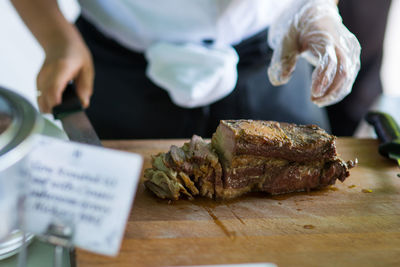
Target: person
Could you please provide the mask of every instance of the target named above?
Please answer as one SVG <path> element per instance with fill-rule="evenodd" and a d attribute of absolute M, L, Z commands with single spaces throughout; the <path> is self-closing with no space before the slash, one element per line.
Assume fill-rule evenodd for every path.
<path fill-rule="evenodd" d="M 61 102 L 62 93 L 68 81 L 75 81 L 78 95 L 96 131 L 102 139 L 155 138 L 185 138 L 195 134 L 209 138 L 221 119 L 255 119 L 284 121 L 301 124 L 314 123 L 329 131 L 329 124 L 325 111 L 322 107 L 339 101 L 349 93 L 360 66 L 360 46 L 354 35 L 342 24 L 335 0 L 218 0 L 115 0 L 80 0 L 81 15 L 74 25 L 67 22 L 60 11 L 55 0 L 12 0 L 13 5 L 45 51 L 45 60 L 37 77 L 38 103 L 41 111 L 46 113 Z M 314 71 L 309 62 L 315 66 Z"/>

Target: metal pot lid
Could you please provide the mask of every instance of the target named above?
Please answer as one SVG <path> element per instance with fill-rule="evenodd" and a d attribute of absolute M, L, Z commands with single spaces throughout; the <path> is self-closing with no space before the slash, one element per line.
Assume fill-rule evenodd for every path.
<path fill-rule="evenodd" d="M 0 87 L 0 172 L 18 161 L 28 153 L 32 144 L 32 138 L 35 133 L 39 133 L 42 129 L 43 125 L 43 121 L 37 110 L 33 106 L 30 102 L 20 95 L 10 90 Z"/>

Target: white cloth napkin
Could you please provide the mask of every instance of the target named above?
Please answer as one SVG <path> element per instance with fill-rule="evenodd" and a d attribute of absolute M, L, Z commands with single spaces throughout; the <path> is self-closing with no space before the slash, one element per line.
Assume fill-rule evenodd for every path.
<path fill-rule="evenodd" d="M 150 80 L 168 92 L 171 99 L 176 105 L 186 108 L 194 108 L 210 104 L 219 100 L 231 93 L 235 87 L 237 80 L 237 70 L 238 56 L 235 50 L 231 46 L 223 47 L 211 47 L 194 44 L 176 44 L 163 42 L 159 42 L 152 45 L 146 50 L 145 55 L 148 62 L 146 73 Z"/>

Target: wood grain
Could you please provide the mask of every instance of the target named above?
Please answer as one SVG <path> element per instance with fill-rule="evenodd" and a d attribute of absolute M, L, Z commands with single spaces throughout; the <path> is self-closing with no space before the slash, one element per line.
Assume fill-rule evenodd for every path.
<path fill-rule="evenodd" d="M 273 197 L 262 194 L 252 194 L 233 201 L 221 202 L 205 199 L 197 199 L 193 201 L 181 200 L 173 202 L 157 199 L 140 184 L 126 229 L 124 240 L 118 257 L 112 258 L 100 256 L 81 250 L 77 250 L 77 262 L 79 267 L 98 266 L 163 266 L 216 264 L 262 262 L 272 262 L 280 266 L 400 266 L 400 179 L 396 175 L 399 171 L 394 162 L 380 156 L 377 152 L 378 141 L 370 139 L 339 138 L 337 142 L 338 150 L 344 160 L 358 158 L 359 163 L 357 167 L 351 170 L 351 176 L 343 183 L 338 182 L 335 186 L 319 191 L 284 195 Z M 181 145 L 184 140 L 147 140 L 145 141 L 108 141 L 103 144 L 111 148 L 143 154 L 145 161 L 144 168 L 150 167 L 150 155 L 167 151 L 172 144 Z M 372 193 L 363 193 L 363 189 L 372 190 Z"/>

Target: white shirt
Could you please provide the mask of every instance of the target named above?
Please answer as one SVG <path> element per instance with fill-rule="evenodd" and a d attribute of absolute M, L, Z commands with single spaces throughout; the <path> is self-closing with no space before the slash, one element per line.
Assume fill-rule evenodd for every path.
<path fill-rule="evenodd" d="M 143 52 L 151 45 L 159 41 L 175 43 L 189 43 L 200 44 L 205 40 L 213 40 L 216 46 L 234 45 L 266 28 L 282 10 L 289 0 L 79 0 L 83 16 L 96 26 L 105 35 L 114 39 L 126 47 L 136 51 Z"/>

